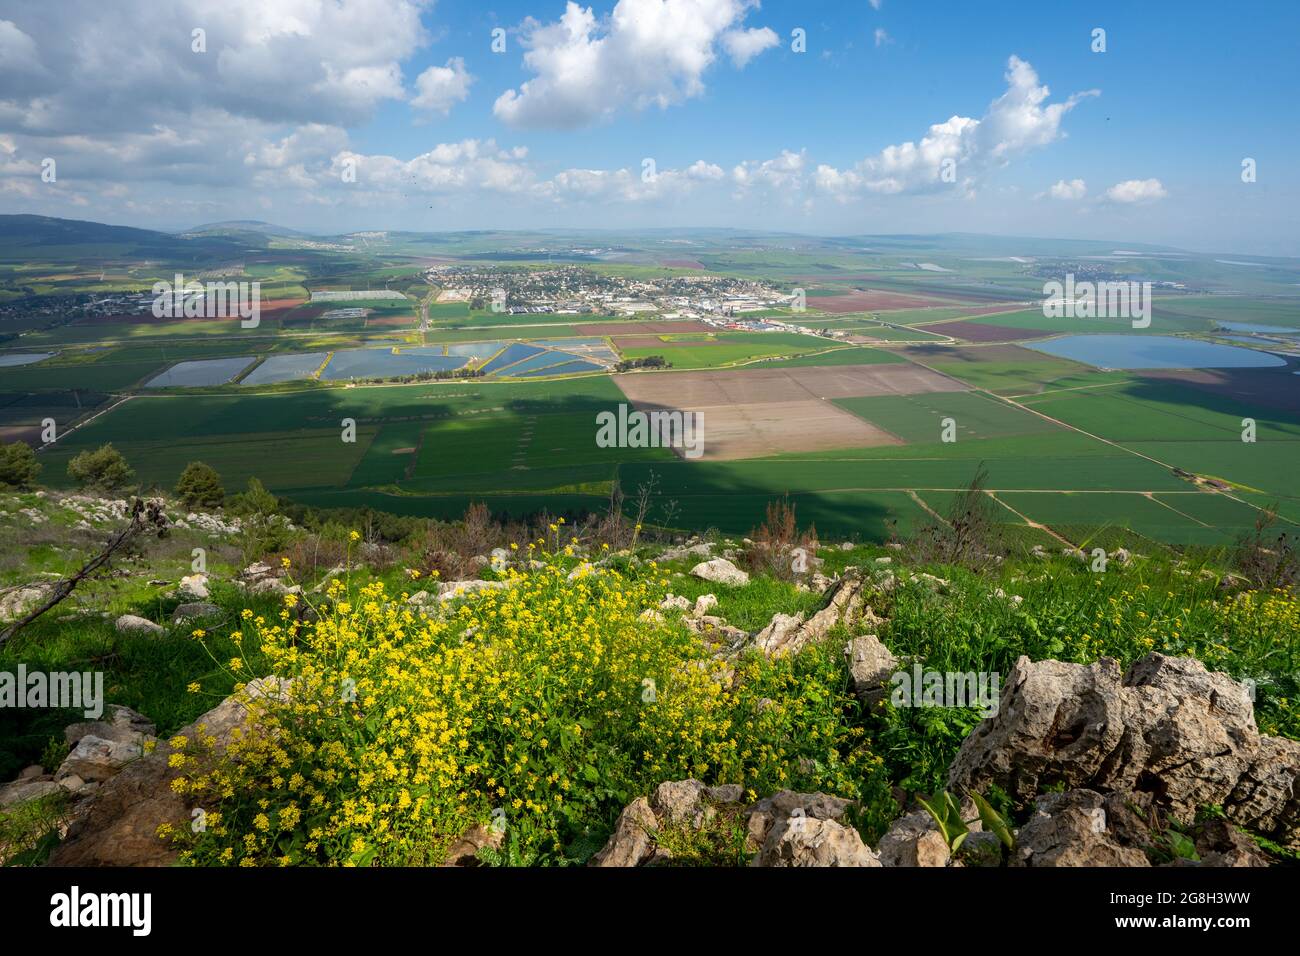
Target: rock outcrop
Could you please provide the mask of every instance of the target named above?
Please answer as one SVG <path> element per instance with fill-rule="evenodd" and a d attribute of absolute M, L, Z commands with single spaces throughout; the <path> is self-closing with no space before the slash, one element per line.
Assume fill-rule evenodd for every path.
<path fill-rule="evenodd" d="M 1258 831 L 1287 846 L 1300 847 L 1298 775 L 1300 771 L 1300 743 L 1260 736 L 1245 688 L 1225 674 L 1208 672 L 1199 661 L 1153 653 L 1138 661 L 1122 676 L 1117 663 L 1107 658 L 1089 665 L 1019 659 L 1008 678 L 997 715 L 984 721 L 963 744 L 949 771 L 949 789 L 982 791 L 992 782 L 1023 804 L 1051 788 L 1094 790 L 1103 793 L 1151 793 L 1159 808 L 1181 821 L 1190 821 L 1202 805 L 1222 805 L 1231 821 Z"/>
<path fill-rule="evenodd" d="M 172 791 L 171 782 L 180 772 L 168 766 L 171 746 L 160 740 L 156 749 L 125 764 L 82 803 L 69 827 L 66 838 L 51 854 L 49 866 L 165 866 L 175 863 L 177 852 L 158 836 L 158 827 L 165 822 L 178 827 L 189 825 L 191 808 L 185 798 Z M 230 744 L 235 728 L 247 728 L 250 714 L 248 701 L 267 696 L 283 696 L 289 692 L 289 682 L 273 677 L 252 680 L 241 694 L 231 696 L 178 733 L 193 739 L 201 727 L 206 738 L 211 738 L 213 751 L 220 753 Z M 98 738 L 83 736 L 78 746 Z"/>

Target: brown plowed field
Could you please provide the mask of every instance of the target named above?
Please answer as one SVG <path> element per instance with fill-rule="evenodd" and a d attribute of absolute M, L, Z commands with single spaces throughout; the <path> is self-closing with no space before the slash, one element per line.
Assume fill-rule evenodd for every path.
<path fill-rule="evenodd" d="M 778 453 L 901 444 L 895 436 L 831 404 L 830 398 L 965 390 L 965 386 L 950 377 L 912 365 L 817 367 L 615 375 L 614 380 L 639 411 L 676 410 L 702 413 L 704 426 L 704 460 L 724 460 L 759 457 Z"/>

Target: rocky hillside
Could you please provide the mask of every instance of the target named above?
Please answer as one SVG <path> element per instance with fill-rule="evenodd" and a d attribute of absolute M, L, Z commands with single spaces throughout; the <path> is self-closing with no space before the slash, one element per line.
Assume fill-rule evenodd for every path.
<path fill-rule="evenodd" d="M 274 548 L 235 519 L 166 507 L 167 533 L 120 556 L 0 649 L 0 672 L 103 671 L 104 711 L 94 718 L 57 708 L 0 710 L 11 731 L 0 759 L 0 854 L 11 864 L 102 865 L 342 863 L 837 866 L 1266 866 L 1300 855 L 1300 727 L 1294 714 L 1300 615 L 1294 594 L 1259 590 L 1222 568 L 1185 558 L 1114 553 L 1101 572 L 1077 554 L 1002 555 L 977 568 L 921 563 L 907 546 L 698 538 L 615 547 L 552 522 L 530 541 L 481 536 L 482 554 L 378 541 L 275 519 Z M 6 546 L 0 614 L 12 622 L 75 572 L 129 514 L 128 502 L 37 493 L 0 501 Z"/>

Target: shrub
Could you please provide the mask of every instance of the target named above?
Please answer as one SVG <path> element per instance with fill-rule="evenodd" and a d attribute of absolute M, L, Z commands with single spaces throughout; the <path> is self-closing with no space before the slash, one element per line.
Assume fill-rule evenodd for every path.
<path fill-rule="evenodd" d="M 83 451 L 71 459 L 68 465 L 68 475 L 84 489 L 94 491 L 112 491 L 126 487 L 135 479 L 135 473 L 126 460 L 110 443 L 101 446 L 93 451 Z"/>
<path fill-rule="evenodd" d="M 250 478 L 246 491 L 231 497 L 227 510 L 241 519 L 239 537 L 239 543 L 243 560 L 247 562 L 259 559 L 271 553 L 283 550 L 294 538 L 287 521 L 277 513 L 278 499 L 255 478 Z"/>
<path fill-rule="evenodd" d="M 224 760 L 207 760 L 200 741 L 180 740 L 172 760 L 187 770 L 178 786 L 208 808 L 209 827 L 201 834 L 178 833 L 186 862 L 229 864 L 423 864 L 439 862 L 456 836 L 505 812 L 508 851 L 500 859 L 561 863 L 595 850 L 624 803 L 666 780 L 693 776 L 709 782 L 743 784 L 752 796 L 788 786 L 863 798 L 887 819 L 894 808 L 879 762 L 855 721 L 859 705 L 847 694 L 840 648 L 770 662 L 755 656 L 731 666 L 710 658 L 703 644 L 683 627 L 640 617 L 663 598 L 668 580 L 655 571 L 632 577 L 608 570 L 570 572 L 574 561 L 528 548 L 545 561 L 539 571 L 508 573 L 509 587 L 476 595 L 443 616 L 424 617 L 375 582 L 355 591 L 336 581 L 330 605 L 312 625 L 294 620 L 294 594 L 276 622 L 244 612 L 245 626 L 259 634 L 272 673 L 293 680 L 287 699 L 250 702 L 263 731 L 234 743 Z"/>
<path fill-rule="evenodd" d="M 190 462 L 181 475 L 175 488 L 175 493 L 187 508 L 213 508 L 220 507 L 224 501 L 225 494 L 220 477 L 216 470 L 202 462 Z"/>
<path fill-rule="evenodd" d="M 769 501 L 766 507 L 764 523 L 752 531 L 749 536 L 753 543 L 744 553 L 743 562 L 748 569 L 756 573 L 765 573 L 780 580 L 792 580 L 796 574 L 809 570 L 809 567 L 795 568 L 792 553 L 797 546 L 812 554 L 818 545 L 815 525 L 802 532 L 798 527 L 795 505 L 786 497 Z"/>
<path fill-rule="evenodd" d="M 28 490 L 35 486 L 36 480 L 42 466 L 36 461 L 35 454 L 27 443 L 19 441 L 8 444 L 0 445 L 0 488 L 20 490 Z"/>

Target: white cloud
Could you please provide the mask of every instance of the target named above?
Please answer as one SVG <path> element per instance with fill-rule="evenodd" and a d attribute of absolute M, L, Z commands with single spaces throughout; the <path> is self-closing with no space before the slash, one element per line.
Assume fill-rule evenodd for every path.
<path fill-rule="evenodd" d="M 1160 181 L 1154 178 L 1142 180 L 1129 180 L 1118 183 L 1110 187 L 1105 194 L 1108 199 L 1114 202 L 1128 204 L 1152 202 L 1167 197 L 1167 192 Z"/>
<path fill-rule="evenodd" d="M 500 120 L 516 127 L 575 128 L 611 117 L 623 109 L 664 108 L 699 95 L 704 91 L 703 75 L 716 59 L 720 44 L 739 66 L 777 41 L 772 31 L 740 29 L 753 0 L 619 0 L 609 17 L 598 21 L 590 7 L 584 8 L 569 0 L 559 21 L 543 25 L 530 19 L 523 24 L 524 64 L 535 76 L 497 98 L 493 111 Z"/>
<path fill-rule="evenodd" d="M 703 160 L 698 160 L 685 170 L 687 176 L 695 180 L 715 181 L 725 178 L 725 171 L 719 165 L 708 163 Z"/>
<path fill-rule="evenodd" d="M 1047 193 L 1052 199 L 1072 201 L 1084 198 L 1087 191 L 1086 183 L 1083 179 L 1077 178 L 1068 182 L 1063 179 L 1058 181 L 1050 187 Z"/>
<path fill-rule="evenodd" d="M 1040 83 L 1032 65 L 1013 55 L 1008 59 L 1007 90 L 991 103 L 981 119 L 954 115 L 944 122 L 933 124 L 919 142 L 910 141 L 889 146 L 844 171 L 826 165 L 819 166 L 814 177 L 819 188 L 845 199 L 864 193 L 886 194 L 935 192 L 957 186 L 968 195 L 974 184 L 991 170 L 1004 166 L 1017 156 L 1062 138 L 1061 119 L 1083 98 L 1097 94 L 1097 90 L 1073 95 L 1063 102 L 1044 105 L 1051 91 Z"/>
<path fill-rule="evenodd" d="M 874 32 L 874 45 L 878 48 L 888 43 L 893 43 L 892 39 L 885 29 L 877 27 Z"/>
<path fill-rule="evenodd" d="M 700 188 L 705 188 L 724 179 L 727 173 L 719 166 L 700 159 L 684 169 L 667 169 L 648 175 L 625 168 L 616 170 L 572 169 L 564 170 L 537 187 L 536 194 L 541 197 L 564 202 L 642 202 L 648 200 L 670 200 L 680 198 Z"/>
<path fill-rule="evenodd" d="M 736 66 L 741 69 L 756 55 L 779 44 L 779 38 L 773 30 L 767 27 L 728 31 L 722 37 L 722 44 Z"/>
<path fill-rule="evenodd" d="M 459 192 L 478 189 L 495 192 L 516 193 L 531 188 L 536 177 L 526 161 L 527 151 L 523 147 L 501 148 L 492 140 L 468 139 L 454 143 L 440 144 L 427 152 L 405 161 L 387 155 L 365 155 L 348 151 L 340 152 L 332 158 L 330 173 L 336 182 L 342 182 L 342 171 L 347 160 L 353 160 L 356 168 L 356 183 L 344 186 L 358 185 L 366 190 L 432 192 Z"/>
<path fill-rule="evenodd" d="M 761 161 L 745 161 L 733 167 L 731 177 L 738 197 L 743 197 L 751 191 L 760 189 L 783 194 L 788 198 L 803 191 L 805 187 L 804 171 L 806 166 L 806 151 L 795 152 L 784 149 L 780 154 L 770 159 Z"/>
<path fill-rule="evenodd" d="M 35 41 L 10 20 L 0 20 L 0 75 L 14 73 L 41 73 L 45 72 Z"/>
<path fill-rule="evenodd" d="M 882 4 L 882 0 L 868 0 L 869 4 L 873 10 L 880 10 Z"/>
<path fill-rule="evenodd" d="M 416 78 L 416 95 L 411 102 L 412 107 L 438 113 L 447 116 L 454 105 L 467 99 L 474 77 L 467 72 L 463 58 L 453 57 L 442 67 L 430 66 Z"/>
<path fill-rule="evenodd" d="M 406 99 L 401 64 L 429 40 L 420 18 L 426 0 L 290 0 L 270 5 L 262 0 L 176 0 L 162 5 L 151 0 L 120 0 L 108 6 L 97 0 L 66 0 L 56 5 L 23 4 L 0 23 L 0 70 L 5 73 L 3 125 L 40 135 L 148 130 L 157 123 L 178 125 L 197 113 L 215 110 L 269 123 L 330 123 L 348 125 L 367 121 L 382 101 Z M 194 52 L 190 38 L 194 29 L 205 30 L 206 52 Z M 18 61 L 28 70 L 16 79 L 7 72 Z"/>

